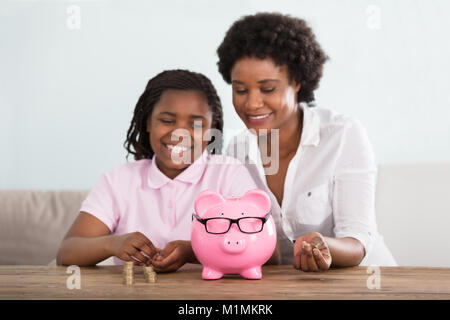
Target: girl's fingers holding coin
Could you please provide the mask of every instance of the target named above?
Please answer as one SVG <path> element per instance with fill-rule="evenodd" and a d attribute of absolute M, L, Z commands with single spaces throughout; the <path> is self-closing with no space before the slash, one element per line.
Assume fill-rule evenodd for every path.
<path fill-rule="evenodd" d="M 145 263 L 147 260 L 147 258 L 141 254 L 139 250 L 135 248 L 132 248 L 131 250 L 127 252 L 129 255 L 137 261 L 137 263 Z"/>
<path fill-rule="evenodd" d="M 130 261 L 135 262 L 135 260 L 127 253 L 126 252 L 122 253 L 122 254 L 118 256 L 118 258 L 124 261 Z"/>

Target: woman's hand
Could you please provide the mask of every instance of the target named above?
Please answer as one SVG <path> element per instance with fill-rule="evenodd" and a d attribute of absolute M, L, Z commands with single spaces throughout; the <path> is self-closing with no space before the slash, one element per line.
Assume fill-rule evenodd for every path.
<path fill-rule="evenodd" d="M 122 260 L 127 261 L 136 261 L 138 265 L 150 264 L 150 259 L 154 257 L 154 255 L 160 252 L 161 250 L 155 247 L 149 239 L 143 234 L 139 232 L 134 232 L 126 234 L 117 236 L 112 236 L 111 245 L 111 253 Z"/>
<path fill-rule="evenodd" d="M 305 235 L 299 237 L 296 241 L 294 247 L 294 268 L 304 271 L 314 271 L 314 272 L 327 270 L 330 268 L 332 260 L 330 250 L 323 236 L 317 232 L 310 232 Z"/>
<path fill-rule="evenodd" d="M 188 262 L 193 263 L 196 259 L 191 246 L 191 242 L 187 241 L 177 240 L 168 243 L 164 249 L 157 255 L 152 259 L 151 263 L 153 266 L 155 271 L 160 272 L 171 272 L 175 271 Z"/>

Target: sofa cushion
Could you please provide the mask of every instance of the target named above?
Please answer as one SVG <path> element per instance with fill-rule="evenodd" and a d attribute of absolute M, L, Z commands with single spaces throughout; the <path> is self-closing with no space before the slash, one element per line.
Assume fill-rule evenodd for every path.
<path fill-rule="evenodd" d="M 421 266 L 450 267 L 450 255 L 448 255 L 450 240 L 449 228 L 450 224 L 450 161 L 440 163 L 388 164 L 379 166 L 376 193 L 376 208 L 378 229 L 383 236 L 386 244 L 400 266 Z"/>
<path fill-rule="evenodd" d="M 13 190 L 11 191 L 0 191 L 0 264 L 47 265 L 55 258 L 60 244 L 65 235 L 78 214 L 81 206 L 81 202 L 86 198 L 89 191 L 41 191 Z"/>

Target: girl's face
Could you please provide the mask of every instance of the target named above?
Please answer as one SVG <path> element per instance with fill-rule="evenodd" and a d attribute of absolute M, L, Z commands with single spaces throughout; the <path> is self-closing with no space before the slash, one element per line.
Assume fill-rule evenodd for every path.
<path fill-rule="evenodd" d="M 170 89 L 163 92 L 159 100 L 154 106 L 152 113 L 147 120 L 147 131 L 149 135 L 150 144 L 155 154 L 158 167 L 165 175 L 172 179 L 178 175 L 199 157 L 210 141 L 203 141 L 203 135 L 206 130 L 211 128 L 212 124 L 212 114 L 206 98 L 202 92 L 194 90 L 176 90 Z"/>
<path fill-rule="evenodd" d="M 244 57 L 236 61 L 231 71 L 231 75 L 233 95 L 233 104 L 238 115 L 249 129 L 255 129 L 259 134 L 259 129 L 280 129 L 291 121 L 298 121 L 298 117 L 293 116 L 298 114 L 297 99 L 297 94 L 301 86 L 293 81 L 290 84 L 287 66 L 277 66 L 271 58 L 261 59 L 254 57 Z"/>

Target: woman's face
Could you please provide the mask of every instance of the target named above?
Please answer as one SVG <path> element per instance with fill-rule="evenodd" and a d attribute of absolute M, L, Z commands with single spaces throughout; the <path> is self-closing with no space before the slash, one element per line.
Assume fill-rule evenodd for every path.
<path fill-rule="evenodd" d="M 206 98 L 202 92 L 193 90 L 174 90 L 170 89 L 163 92 L 159 100 L 155 105 L 151 115 L 147 120 L 147 129 L 151 146 L 155 154 L 158 167 L 165 175 L 172 179 L 180 173 L 199 157 L 210 141 L 203 141 L 203 134 L 206 130 L 211 128 L 212 122 L 212 114 Z"/>
<path fill-rule="evenodd" d="M 233 104 L 238 115 L 249 129 L 255 129 L 259 134 L 259 129 L 280 129 L 291 121 L 299 121 L 293 114 L 298 114 L 297 99 L 297 94 L 301 86 L 293 81 L 290 84 L 287 66 L 277 66 L 271 58 L 259 59 L 255 57 L 244 57 L 236 61 L 231 71 L 231 75 L 233 95 Z"/>

